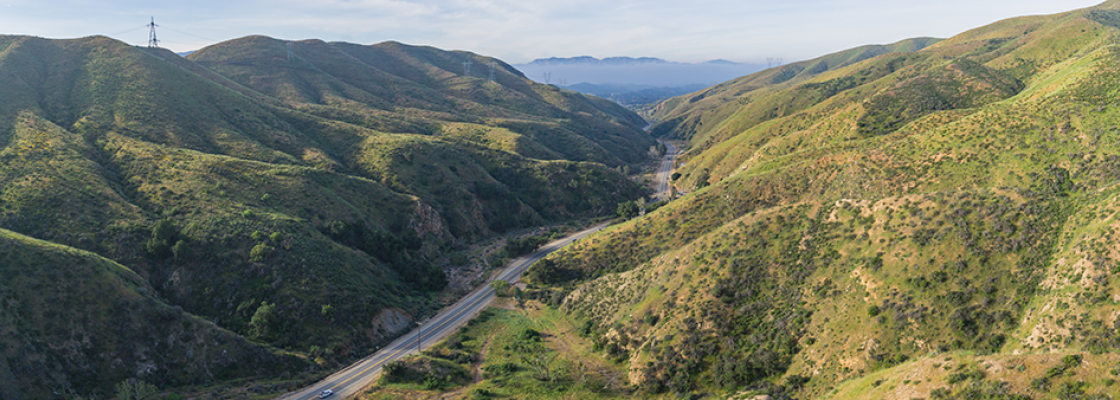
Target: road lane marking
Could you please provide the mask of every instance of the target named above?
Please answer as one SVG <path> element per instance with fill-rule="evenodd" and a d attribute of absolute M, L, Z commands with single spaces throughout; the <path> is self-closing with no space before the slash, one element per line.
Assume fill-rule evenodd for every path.
<path fill-rule="evenodd" d="M 459 309 L 448 317 L 437 323 L 433 329 L 438 334 L 448 322 L 455 321 L 462 317 L 464 313 L 471 310 L 487 297 L 484 295 L 477 299 L 466 304 L 464 308 Z M 334 390 L 356 378 L 364 375 L 370 370 L 376 368 L 387 360 L 384 359 L 377 362 L 338 384 L 336 384 L 328 389 Z M 411 346 L 402 348 L 391 354 L 386 358 L 393 358 L 403 351 L 411 351 Z"/>

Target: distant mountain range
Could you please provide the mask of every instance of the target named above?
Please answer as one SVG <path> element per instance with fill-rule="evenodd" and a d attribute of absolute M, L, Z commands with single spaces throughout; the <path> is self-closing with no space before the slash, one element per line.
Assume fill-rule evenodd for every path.
<path fill-rule="evenodd" d="M 556 57 L 537 59 L 525 64 L 513 65 L 529 78 L 539 82 L 555 84 L 569 89 L 610 99 L 628 107 L 635 107 L 702 89 L 711 85 L 762 70 L 766 65 L 739 63 L 721 59 L 697 63 L 683 63 L 648 57 L 611 57 L 600 59 L 588 56 L 564 58 Z"/>
<path fill-rule="evenodd" d="M 623 65 L 646 64 L 677 64 L 658 58 L 642 57 L 638 58 L 626 57 L 611 57 L 600 59 L 588 56 L 564 58 L 552 57 L 545 59 L 537 59 L 529 63 L 531 65 Z"/>

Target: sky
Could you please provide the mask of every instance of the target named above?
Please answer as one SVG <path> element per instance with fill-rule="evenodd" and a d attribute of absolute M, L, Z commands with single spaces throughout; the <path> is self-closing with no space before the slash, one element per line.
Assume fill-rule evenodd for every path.
<path fill-rule="evenodd" d="M 448 50 L 465 50 L 515 63 L 525 63 L 540 57 L 605 56 L 656 57 L 679 62 L 699 62 L 716 59 L 755 63 L 780 58 L 787 63 L 867 44 L 885 44 L 912 37 L 928 36 L 944 38 L 1006 18 L 1060 12 L 1096 5 L 1102 0 L 604 0 L 197 0 L 184 1 L 0 0 L 0 34 L 18 34 L 54 38 L 71 38 L 102 34 L 136 45 L 146 45 L 148 38 L 147 22 L 154 16 L 161 46 L 179 52 L 194 50 L 222 41 L 256 34 L 291 40 L 312 39 L 370 44 L 391 40 L 417 45 L 429 45 Z"/>

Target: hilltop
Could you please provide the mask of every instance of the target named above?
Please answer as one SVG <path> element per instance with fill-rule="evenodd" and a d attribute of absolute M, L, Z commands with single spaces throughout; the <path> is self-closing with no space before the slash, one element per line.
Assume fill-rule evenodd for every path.
<path fill-rule="evenodd" d="M 264 37 L 248 37 L 214 45 L 183 57 L 162 49 L 133 47 L 105 37 L 60 40 L 0 35 L 0 197 L 0 228 L 15 238 L 4 243 L 23 259 L 21 281 L 0 281 L 0 290 L 15 294 L 18 325 L 5 325 L 11 334 L 34 341 L 36 348 L 21 353 L 52 367 L 51 390 L 79 395 L 106 393 L 123 378 L 139 378 L 164 388 L 221 384 L 231 379 L 255 379 L 265 373 L 298 381 L 368 353 L 440 306 L 435 300 L 455 270 L 502 260 L 469 252 L 472 245 L 518 229 L 603 215 L 623 201 L 643 196 L 646 191 L 619 171 L 646 160 L 654 140 L 642 131 L 643 119 L 613 103 L 530 81 L 501 61 L 478 55 L 389 42 L 371 46 L 315 41 L 286 42 Z M 127 284 L 109 295 L 100 281 L 50 273 L 52 251 L 67 255 L 57 266 L 84 262 L 122 277 Z M 59 287 L 76 294 L 72 302 L 35 304 L 36 315 L 21 311 L 25 288 Z M 118 331 L 114 315 L 143 315 L 166 313 L 123 348 L 113 343 L 134 337 Z M 3 373 L 3 389 L 30 399 L 45 389 Z M 200 349 L 175 336 L 220 337 L 230 345 Z M 73 323 L 73 303 L 79 300 L 91 313 Z M 107 368 L 97 361 L 125 351 L 131 355 Z M 495 64 L 495 80 L 478 72 Z M 190 362 L 176 354 L 181 349 L 197 356 Z M 463 71 L 464 60 L 474 61 L 474 71 Z"/>
<path fill-rule="evenodd" d="M 990 398 L 995 399 L 1116 398 L 1119 295 L 1115 242 L 1120 144 L 1116 141 L 1120 72 L 1120 3 L 1112 1 L 1090 9 L 1005 20 L 943 40 L 913 39 L 886 46 L 868 46 L 759 72 L 659 104 L 654 136 L 687 142 L 674 185 L 682 197 L 648 215 L 611 228 L 535 265 L 527 274 L 603 357 L 622 363 L 637 397 L 794 398 Z"/>
<path fill-rule="evenodd" d="M 647 57 L 640 57 L 636 58 L 630 57 L 609 57 L 601 59 L 589 56 L 579 56 L 577 57 L 569 57 L 565 58 L 559 57 L 553 57 L 540 59 L 536 59 L 526 64 L 529 65 L 539 66 L 558 65 L 624 65 L 647 64 L 666 64 L 671 62 L 659 58 Z"/>

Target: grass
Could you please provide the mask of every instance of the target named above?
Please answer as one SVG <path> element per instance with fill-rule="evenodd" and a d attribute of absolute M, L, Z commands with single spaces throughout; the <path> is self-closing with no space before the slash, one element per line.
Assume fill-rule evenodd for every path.
<path fill-rule="evenodd" d="M 527 301 L 524 308 L 489 308 L 457 334 L 429 349 L 420 357 L 453 359 L 460 354 L 470 355 L 462 358 L 472 360 L 458 365 L 461 370 L 473 376 L 468 383 L 427 391 L 422 383 L 390 383 L 383 379 L 360 395 L 361 399 L 408 398 L 414 399 L 435 398 L 449 391 L 470 398 L 503 398 L 514 397 L 528 399 L 579 398 L 596 399 L 629 397 L 630 392 L 625 383 L 625 372 L 619 365 L 603 359 L 597 355 L 591 343 L 575 334 L 577 329 L 564 314 L 535 301 Z M 539 332 L 545 351 L 556 356 L 550 365 L 555 377 L 555 381 L 540 381 L 519 356 L 512 344 L 527 341 L 525 331 Z"/>

